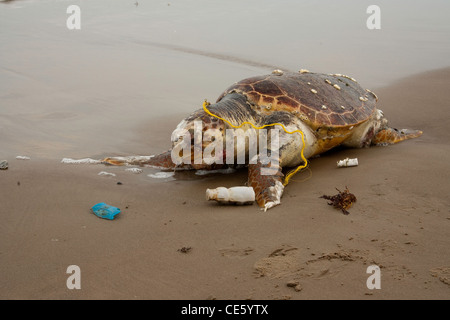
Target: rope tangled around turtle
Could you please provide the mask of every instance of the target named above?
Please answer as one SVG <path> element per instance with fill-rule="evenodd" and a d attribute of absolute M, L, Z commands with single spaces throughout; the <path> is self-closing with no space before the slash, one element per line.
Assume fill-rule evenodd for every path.
<path fill-rule="evenodd" d="M 238 126 L 234 125 L 227 120 L 214 114 L 210 112 L 207 108 L 210 104 L 205 98 L 203 104 L 203 108 L 205 112 L 209 115 L 225 122 L 233 128 L 238 129 L 247 124 L 251 125 L 254 129 L 259 130 L 271 126 L 280 125 L 284 131 L 289 134 L 299 133 L 301 134 L 302 142 L 301 157 L 304 163 L 300 165 L 296 168 L 292 170 L 287 173 L 283 183 L 285 187 L 289 182 L 290 178 L 301 170 L 308 166 L 308 162 L 304 155 L 305 141 L 304 133 L 300 130 L 295 130 L 291 132 L 286 129 L 284 125 L 280 123 L 276 123 L 268 124 L 258 127 L 252 123 L 247 121 L 243 122 Z"/>

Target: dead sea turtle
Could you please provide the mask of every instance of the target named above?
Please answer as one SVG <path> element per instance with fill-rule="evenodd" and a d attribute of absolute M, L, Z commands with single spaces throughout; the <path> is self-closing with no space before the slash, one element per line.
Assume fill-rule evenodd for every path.
<path fill-rule="evenodd" d="M 144 160 L 118 160 L 114 158 L 105 158 L 102 163 L 117 165 L 125 163 L 173 170 L 182 169 L 215 169 L 231 166 L 229 161 L 225 161 L 233 150 L 232 156 L 235 161 L 239 151 L 246 153 L 245 163 L 248 167 L 248 185 L 254 189 L 257 203 L 260 207 L 267 209 L 279 204 L 284 189 L 282 168 L 298 166 L 308 158 L 318 155 L 340 145 L 359 148 L 375 145 L 388 145 L 419 136 L 423 133 L 418 130 L 398 130 L 390 127 L 381 110 L 376 107 L 377 97 L 372 91 L 363 89 L 352 77 L 339 74 L 328 74 L 312 73 L 306 70 L 295 72 L 284 72 L 276 70 L 270 74 L 248 78 L 236 83 L 230 87 L 217 99 L 216 103 L 208 106 L 209 111 L 223 120 L 206 113 L 204 109 L 197 110 L 180 122 L 172 135 L 172 149 L 166 152 Z M 264 151 L 277 156 L 278 164 L 274 166 L 273 162 L 262 161 L 261 155 L 262 147 L 258 149 L 256 157 L 248 157 L 251 148 L 246 144 L 239 146 L 234 143 L 232 151 L 223 147 L 224 152 L 214 154 L 214 159 L 223 161 L 209 162 L 201 159 L 201 155 L 220 137 L 220 143 L 226 146 L 228 129 L 233 129 L 230 124 L 237 126 L 245 122 L 253 124 L 257 127 L 275 123 L 282 124 L 289 132 L 298 131 L 292 134 L 282 131 L 279 125 L 271 126 L 264 129 L 280 131 L 278 150 L 272 150 L 268 143 Z M 183 150 L 181 158 L 185 160 L 181 163 L 173 160 L 174 149 L 187 142 L 191 142 L 189 152 Z M 241 135 L 257 129 L 247 124 L 241 128 Z M 194 140 L 200 134 L 201 145 L 195 145 Z M 195 127 L 200 122 L 202 126 L 200 132 Z M 263 168 L 272 170 L 261 174 Z M 194 159 L 200 154 L 200 161 Z M 227 139 L 237 139 L 237 135 Z"/>

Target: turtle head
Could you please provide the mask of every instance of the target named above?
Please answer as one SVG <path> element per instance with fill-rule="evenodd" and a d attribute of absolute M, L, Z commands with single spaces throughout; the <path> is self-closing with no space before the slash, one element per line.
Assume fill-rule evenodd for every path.
<path fill-rule="evenodd" d="M 223 121 L 207 114 L 202 109 L 195 112 L 180 122 L 177 127 L 172 133 L 171 142 L 172 140 L 172 160 L 175 163 L 191 164 L 194 169 L 208 169 L 223 167 L 225 157 L 224 148 L 224 140 L 223 136 L 225 131 L 225 125 Z"/>

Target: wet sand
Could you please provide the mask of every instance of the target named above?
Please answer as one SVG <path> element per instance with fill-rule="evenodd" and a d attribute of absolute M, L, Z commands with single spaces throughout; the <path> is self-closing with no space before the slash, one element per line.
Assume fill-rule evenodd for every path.
<path fill-rule="evenodd" d="M 450 47 L 441 40 L 441 18 L 419 30 L 385 10 L 386 33 L 370 34 L 344 19 L 337 30 L 347 34 L 345 45 L 338 46 L 330 29 L 337 25 L 318 23 L 318 41 L 300 29 L 294 34 L 305 41 L 289 47 L 293 37 L 281 31 L 293 26 L 293 19 L 264 27 L 265 37 L 272 35 L 278 45 L 268 48 L 262 44 L 263 34 L 252 28 L 242 33 L 244 15 L 231 7 L 205 6 L 196 17 L 197 8 L 176 4 L 146 8 L 142 2 L 130 16 L 120 5 L 101 14 L 102 1 L 90 2 L 80 34 L 64 31 L 66 3 L 12 1 L 0 8 L 0 40 L 7 44 L 0 51 L 0 160 L 9 160 L 9 169 L 0 172 L 0 299 L 448 299 L 450 282 L 449 209 L 449 142 L 450 69 L 441 64 Z M 222 206 L 205 200 L 206 188 L 241 186 L 247 181 L 246 169 L 227 175 L 198 176 L 193 172 L 181 172 L 169 179 L 154 179 L 146 176 L 157 171 L 146 167 L 141 175 L 125 172 L 123 167 L 61 164 L 62 157 L 99 159 L 105 156 L 153 154 L 167 150 L 171 132 L 178 122 L 206 98 L 212 101 L 230 84 L 245 77 L 271 72 L 270 66 L 291 69 L 303 67 L 312 71 L 347 73 L 380 96 L 379 105 L 394 127 L 424 130 L 422 137 L 391 146 L 362 149 L 337 149 L 310 161 L 310 170 L 295 176 L 285 190 L 281 205 L 264 213 L 256 206 Z M 358 199 L 346 216 L 319 197 L 347 187 Z M 112 222 L 91 214 L 90 208 L 101 201 L 123 210 Z M 381 290 L 369 290 L 366 285 L 368 265 L 381 266 Z M 66 283 L 70 264 L 81 268 L 81 290 L 68 290 Z M 230 39 L 220 32 L 232 12 L 242 18 L 231 28 L 235 35 Z M 360 159 L 358 167 L 337 169 L 336 162 L 347 157 Z M 260 6 L 247 22 L 259 21 L 275 8 Z M 330 12 L 307 7 L 318 15 L 345 9 L 331 5 Z M 205 31 L 198 25 L 201 14 L 212 27 Z M 401 8 L 413 16 L 421 8 Z M 15 24 L 16 18 L 30 18 L 29 23 Z M 115 177 L 97 175 L 101 171 L 116 173 Z M 348 10 L 352 18 L 363 5 Z M 289 16 L 289 9 L 282 6 L 277 9 Z M 18 155 L 29 156 L 31 160 L 16 160 Z M 188 9 L 195 15 L 181 18 Z M 310 24 L 317 16 L 305 15 Z M 252 39 L 253 47 L 243 46 Z M 53 16 L 62 10 L 64 17 Z M 186 253 L 179 251 L 183 248 L 192 248 Z"/>
<path fill-rule="evenodd" d="M 138 175 L 126 172 L 120 167 L 60 164 L 58 160 L 23 160 L 9 159 L 10 169 L 0 172 L 2 179 L 1 190 L 2 215 L 0 250 L 1 298 L 13 299 L 315 299 L 448 299 L 450 279 L 448 169 L 450 155 L 448 125 L 450 68 L 415 76 L 377 90 L 383 110 L 394 126 L 419 128 L 424 131 L 423 137 L 387 147 L 335 150 L 310 162 L 310 170 L 296 176 L 286 189 L 281 205 L 265 213 L 254 206 L 222 206 L 204 201 L 205 188 L 241 185 L 247 180 L 245 170 L 229 175 L 196 176 L 193 172 L 179 174 L 173 179 L 159 180 L 146 177 L 155 170 L 149 169 Z M 328 205 L 321 195 L 334 193 L 346 186 L 356 195 L 357 201 L 347 216 Z M 90 213 L 89 208 L 100 201 L 122 208 L 122 212 L 112 221 L 103 220 Z M 82 276 L 82 290 L 68 290 L 66 286 L 66 268 L 71 264 L 79 265 Z M 366 286 L 366 268 L 373 264 L 381 266 L 381 290 L 369 290 Z M 359 167 L 336 169 L 336 161 L 346 157 L 358 157 Z M 100 171 L 116 172 L 116 177 L 97 176 Z M 290 281 L 299 282 L 300 292 L 286 285 Z M 184 247 L 193 248 L 187 253 L 179 252 Z"/>

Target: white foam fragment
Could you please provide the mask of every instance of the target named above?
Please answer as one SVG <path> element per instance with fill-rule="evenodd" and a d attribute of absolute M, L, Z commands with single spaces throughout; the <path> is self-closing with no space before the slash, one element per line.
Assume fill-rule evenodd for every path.
<path fill-rule="evenodd" d="M 30 160 L 31 158 L 27 156 L 16 156 L 16 159 L 21 160 Z"/>
<path fill-rule="evenodd" d="M 206 175 L 216 173 L 228 174 L 233 173 L 236 171 L 234 168 L 226 168 L 226 169 L 208 170 L 198 170 L 194 173 L 197 175 Z"/>
<path fill-rule="evenodd" d="M 79 159 L 77 160 L 69 158 L 63 158 L 61 162 L 61 163 L 72 164 L 98 164 L 102 162 L 100 160 L 96 160 L 89 158 Z"/>
<path fill-rule="evenodd" d="M 175 172 L 158 172 L 154 174 L 149 174 L 148 177 L 160 179 L 164 178 L 168 178 L 174 176 Z"/>
<path fill-rule="evenodd" d="M 102 171 L 98 173 L 98 175 L 103 176 L 116 176 L 116 174 L 103 171 Z"/>
<path fill-rule="evenodd" d="M 139 168 L 128 168 L 124 170 L 130 172 L 137 174 L 139 174 L 143 172 L 143 170 Z"/>
<path fill-rule="evenodd" d="M 337 164 L 338 167 L 348 167 L 357 166 L 358 164 L 358 159 L 356 158 L 352 159 L 346 158 L 346 159 L 338 161 Z"/>

